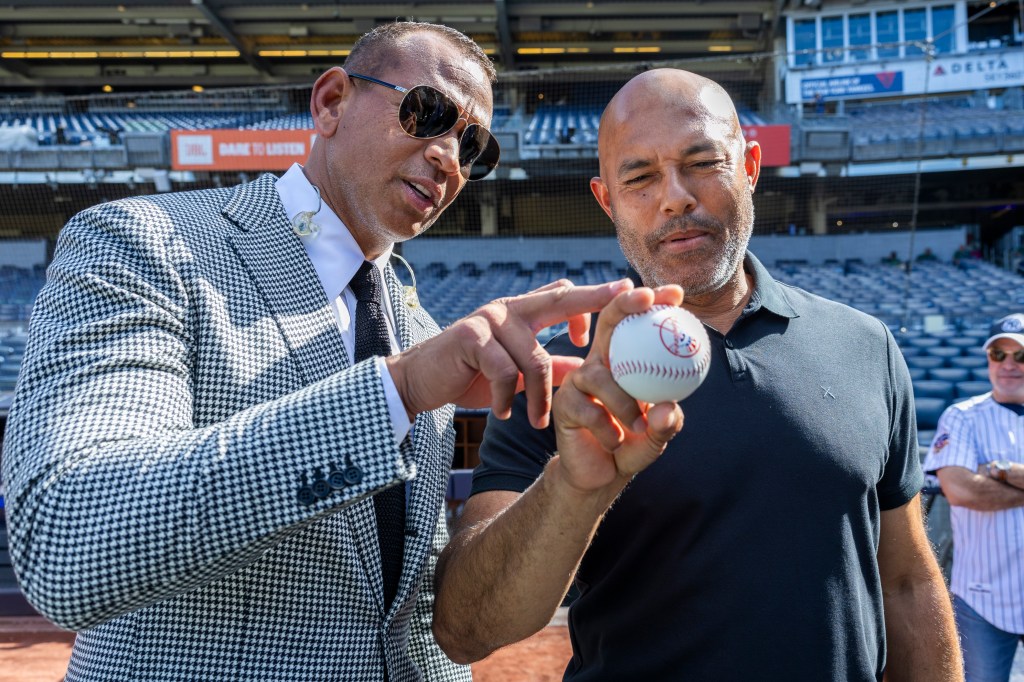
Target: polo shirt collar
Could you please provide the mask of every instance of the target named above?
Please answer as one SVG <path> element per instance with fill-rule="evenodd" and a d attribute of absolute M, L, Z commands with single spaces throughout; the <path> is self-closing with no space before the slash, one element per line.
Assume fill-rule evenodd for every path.
<path fill-rule="evenodd" d="M 785 294 L 784 288 L 767 270 L 751 252 L 747 251 L 744 260 L 744 270 L 754 278 L 754 291 L 744 311 L 744 315 L 752 313 L 762 308 L 784 318 L 797 318 L 799 314 Z"/>
<path fill-rule="evenodd" d="M 800 316 L 785 295 L 783 286 L 775 280 L 761 263 L 751 252 L 747 250 L 743 265 L 745 272 L 752 275 L 754 282 L 754 290 L 748 303 L 743 312 L 742 316 L 749 315 L 763 308 L 768 311 L 785 318 L 795 318 Z M 641 277 L 631 265 L 628 269 L 628 275 L 636 286 L 643 286 Z"/>

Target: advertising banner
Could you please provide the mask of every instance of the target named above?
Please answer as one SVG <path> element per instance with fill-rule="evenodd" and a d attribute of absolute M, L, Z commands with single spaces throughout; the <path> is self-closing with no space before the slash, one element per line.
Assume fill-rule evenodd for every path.
<path fill-rule="evenodd" d="M 315 136 L 315 130 L 236 130 L 218 129 L 198 131 L 171 130 L 172 168 L 176 170 L 239 171 L 247 170 L 258 171 L 286 170 L 295 162 L 305 162 Z"/>
<path fill-rule="evenodd" d="M 1024 50 L 1006 50 L 937 56 L 932 62 L 921 58 L 898 59 L 899 70 L 876 71 L 871 64 L 851 64 L 805 69 L 789 69 L 785 83 L 786 101 L 791 104 L 830 100 L 885 97 L 954 92 L 970 92 L 981 89 L 1010 87 L 1024 85 Z"/>
<path fill-rule="evenodd" d="M 758 141 L 762 150 L 762 167 L 771 167 L 788 166 L 790 162 L 790 153 L 791 131 L 789 125 L 748 125 L 742 127 L 745 138 L 749 141 Z"/>
<path fill-rule="evenodd" d="M 868 74 L 854 75 L 843 75 L 824 78 L 805 78 L 801 82 L 803 100 L 815 100 L 817 95 L 826 100 L 831 100 L 852 97 L 869 97 L 878 95 L 897 94 L 903 92 L 904 83 L 902 71 L 888 71 Z"/>

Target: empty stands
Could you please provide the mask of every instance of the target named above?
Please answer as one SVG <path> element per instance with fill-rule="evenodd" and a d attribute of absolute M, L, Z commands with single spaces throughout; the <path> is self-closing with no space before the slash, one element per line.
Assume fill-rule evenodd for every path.
<path fill-rule="evenodd" d="M 771 269 L 778 279 L 855 307 L 889 325 L 906 358 L 917 397 L 940 400 L 944 405 L 989 390 L 986 359 L 980 348 L 992 319 L 1024 308 L 1024 278 L 978 260 L 965 269 L 944 263 L 917 264 L 909 278 L 901 268 L 861 263 L 810 265 L 788 261 Z M 563 276 L 579 284 L 601 283 L 625 276 L 625 268 L 611 261 L 593 260 L 571 265 L 564 260 L 521 262 L 463 263 L 451 268 L 442 263 L 415 264 L 419 297 L 443 328 L 491 299 L 532 290 Z M 0 268 L 0 322 L 6 323 L 7 331 L 0 327 L 0 410 L 4 409 L 13 389 L 25 342 L 24 326 L 28 321 L 33 301 L 45 279 L 41 269 Z M 942 320 L 942 327 L 925 331 L 925 318 Z M 544 342 L 562 328 L 541 331 L 540 338 Z M 402 268 L 398 269 L 400 277 L 409 278 Z"/>

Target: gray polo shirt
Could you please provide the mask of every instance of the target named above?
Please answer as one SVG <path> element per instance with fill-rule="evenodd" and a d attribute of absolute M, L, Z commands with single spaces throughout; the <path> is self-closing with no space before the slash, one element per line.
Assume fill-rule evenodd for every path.
<path fill-rule="evenodd" d="M 726 337 L 708 327 L 714 357 L 703 386 L 681 403 L 687 421 L 665 454 L 631 483 L 606 516 L 577 573 L 580 596 L 569 611 L 573 654 L 564 677 L 573 680 L 881 680 L 885 659 L 884 619 L 878 566 L 879 512 L 906 504 L 922 487 L 911 386 L 905 363 L 889 330 L 877 319 L 774 280 L 751 253 L 744 262 L 756 285 L 750 302 Z M 555 449 L 554 431 L 530 428 L 521 394 L 509 421 L 488 421 L 472 491 L 525 489 L 535 480 Z M 584 355 L 563 334 L 548 345 L 551 353 Z"/>

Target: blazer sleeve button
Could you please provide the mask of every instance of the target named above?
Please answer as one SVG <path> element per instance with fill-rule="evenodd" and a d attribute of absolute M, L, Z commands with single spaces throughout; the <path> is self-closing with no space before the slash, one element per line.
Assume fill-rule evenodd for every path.
<path fill-rule="evenodd" d="M 323 498 L 327 496 L 332 492 L 332 488 L 325 479 L 321 478 L 315 481 L 312 485 L 312 493 L 318 498 Z"/>
<path fill-rule="evenodd" d="M 317 499 L 312 489 L 309 485 L 304 485 L 298 489 L 297 498 L 299 503 L 304 506 L 309 506 Z"/>
<path fill-rule="evenodd" d="M 363 478 L 363 472 L 358 466 L 347 466 L 343 474 L 345 482 L 349 485 L 355 485 L 360 483 Z"/>
<path fill-rule="evenodd" d="M 337 490 L 344 488 L 347 484 L 345 476 L 343 472 L 335 469 L 330 472 L 329 473 L 326 480 L 332 489 Z"/>

